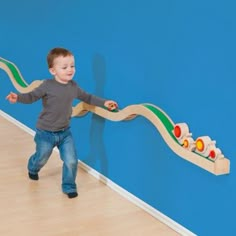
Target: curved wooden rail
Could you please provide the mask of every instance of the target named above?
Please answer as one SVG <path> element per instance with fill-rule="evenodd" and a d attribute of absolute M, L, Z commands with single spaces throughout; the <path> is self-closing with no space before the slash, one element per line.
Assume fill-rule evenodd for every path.
<path fill-rule="evenodd" d="M 214 162 L 184 148 L 179 144 L 172 133 L 174 126 L 173 121 L 159 108 L 151 104 L 142 104 L 132 105 L 128 106 L 121 110 L 116 112 L 111 112 L 103 108 L 87 104 L 83 102 L 79 102 L 73 109 L 72 117 L 82 116 L 89 112 L 92 112 L 106 119 L 113 121 L 131 120 L 139 115 L 144 117 L 148 119 L 154 125 L 161 135 L 167 144 L 177 155 L 194 164 L 216 175 L 220 175 L 229 173 L 229 169 L 230 163 L 227 158 L 219 159 Z M 159 111 L 160 115 L 158 116 L 151 110 L 146 105 L 153 107 Z M 159 118 L 162 116 L 164 119 Z"/>
<path fill-rule="evenodd" d="M 4 70 L 8 75 L 13 85 L 16 89 L 18 91 L 22 93 L 26 93 L 31 91 L 35 88 L 39 86 L 43 81 L 41 80 L 37 80 L 33 81 L 29 86 L 23 78 L 20 72 L 16 66 L 15 64 L 0 57 L 0 68 Z"/>
<path fill-rule="evenodd" d="M 182 147 L 178 142 L 174 135 L 173 136 L 174 123 L 166 113 L 158 107 L 152 104 L 147 103 L 128 106 L 121 110 L 114 112 L 109 111 L 103 108 L 87 104 L 83 102 L 79 102 L 73 109 L 72 113 L 72 117 L 80 117 L 85 115 L 86 113 L 91 112 L 96 114 L 104 118 L 112 121 L 116 121 L 131 120 L 138 116 L 142 116 L 149 120 L 156 128 L 159 132 L 168 146 L 179 156 L 192 163 L 216 175 L 228 174 L 230 169 L 230 161 L 226 158 L 221 158 L 214 161 L 208 159 L 203 157 L 197 153 L 188 150 Z M 13 63 L 6 60 L 0 57 L 0 68 L 4 70 L 8 75 L 11 81 L 14 86 L 19 92 L 24 93 L 31 91 L 35 88 L 39 86 L 43 81 L 41 80 L 37 80 L 28 85 L 24 80 L 17 67 Z"/>

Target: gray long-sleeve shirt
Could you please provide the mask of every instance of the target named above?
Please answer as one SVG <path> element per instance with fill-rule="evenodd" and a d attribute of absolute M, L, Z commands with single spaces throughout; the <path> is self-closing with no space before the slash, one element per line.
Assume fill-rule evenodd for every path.
<path fill-rule="evenodd" d="M 72 111 L 72 103 L 74 99 L 78 99 L 87 103 L 98 106 L 103 106 L 105 102 L 105 99 L 100 98 L 88 93 L 84 91 L 72 80 L 65 84 L 60 83 L 54 79 L 48 79 L 43 82 L 40 86 L 36 88 L 32 91 L 28 93 L 22 94 L 18 94 L 18 102 L 28 104 L 32 103 L 42 98 L 43 109 L 38 118 L 37 124 L 37 128 L 44 130 L 51 131 L 57 131 L 62 130 L 69 127 Z"/>

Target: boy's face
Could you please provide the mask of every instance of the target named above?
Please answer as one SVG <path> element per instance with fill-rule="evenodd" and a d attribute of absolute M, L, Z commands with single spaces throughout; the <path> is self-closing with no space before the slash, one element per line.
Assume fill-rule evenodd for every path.
<path fill-rule="evenodd" d="M 72 80 L 75 73 L 75 67 L 74 56 L 70 55 L 65 57 L 62 56 L 56 57 L 53 63 L 53 67 L 49 69 L 50 73 L 54 76 L 57 81 L 61 83 L 66 84 L 71 80 Z"/>

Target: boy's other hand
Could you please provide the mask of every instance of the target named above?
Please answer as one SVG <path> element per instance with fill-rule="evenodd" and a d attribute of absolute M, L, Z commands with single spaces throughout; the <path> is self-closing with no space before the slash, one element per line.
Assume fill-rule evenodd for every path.
<path fill-rule="evenodd" d="M 114 101 L 110 100 L 107 100 L 104 104 L 104 105 L 108 110 L 112 111 L 117 109 L 118 108 L 118 104 Z"/>
<path fill-rule="evenodd" d="M 18 95 L 16 93 L 10 92 L 10 94 L 6 96 L 6 99 L 11 103 L 16 103 L 17 101 Z"/>

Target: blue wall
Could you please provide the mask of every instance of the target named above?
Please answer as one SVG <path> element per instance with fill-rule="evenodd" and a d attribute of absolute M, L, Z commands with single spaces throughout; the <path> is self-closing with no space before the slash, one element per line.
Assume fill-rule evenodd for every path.
<path fill-rule="evenodd" d="M 187 122 L 194 137 L 208 135 L 217 141 L 217 145 L 231 161 L 231 175 L 215 176 L 175 155 L 167 146 L 153 125 L 148 121 L 141 117 L 129 122 L 111 122 L 90 114 L 83 118 L 72 119 L 72 127 L 80 159 L 84 161 L 116 183 L 182 225 L 198 235 L 231 236 L 236 235 L 236 227 L 234 217 L 236 209 L 234 202 L 236 198 L 235 145 L 235 130 L 236 110 L 234 104 L 236 99 L 235 86 L 236 24 L 235 1 L 231 0 L 220 1 L 216 0 L 183 1 L 169 0 L 164 1 L 150 0 L 122 0 L 118 1 L 100 0 L 43 1 L 33 2 L 29 0 L 1 2 L 0 13 L 0 56 L 14 62 L 19 68 L 25 80 L 29 83 L 36 79 L 50 78 L 45 61 L 47 52 L 53 47 L 58 46 L 68 47 L 76 56 L 77 75 L 75 79 L 86 90 L 100 96 L 117 100 L 121 108 L 133 104 L 149 102 L 161 107 L 176 123 Z M 5 72 L 0 71 L 0 108 L 33 129 L 41 106 L 40 102 L 30 105 L 11 105 L 4 100 L 9 91 L 14 89 Z"/>

